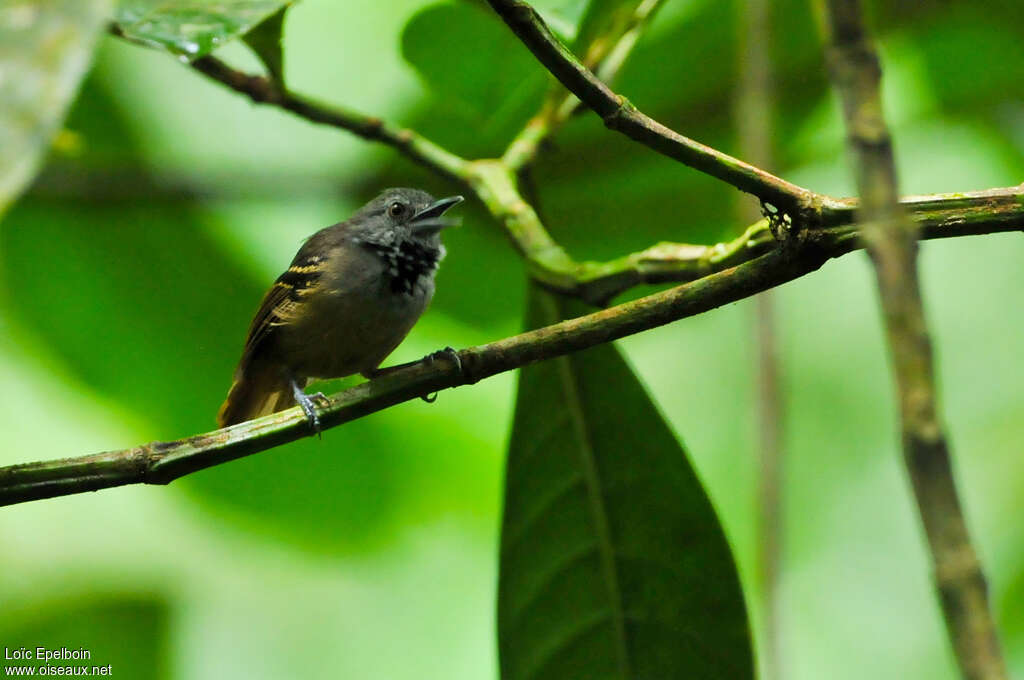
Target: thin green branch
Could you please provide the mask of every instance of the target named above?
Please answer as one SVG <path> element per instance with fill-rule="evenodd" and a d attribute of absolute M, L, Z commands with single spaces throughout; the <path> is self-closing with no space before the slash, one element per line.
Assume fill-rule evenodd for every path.
<path fill-rule="evenodd" d="M 381 377 L 337 393 L 319 415 L 324 430 L 400 403 L 438 391 L 467 384 L 535 362 L 581 350 L 685 318 L 749 297 L 812 272 L 828 260 L 860 248 L 860 234 L 850 228 L 822 230 L 798 244 L 772 247 L 768 252 L 669 290 L 530 332 L 457 352 L 458 362 L 450 358 L 427 360 L 389 370 Z M 310 435 L 305 416 L 297 407 L 221 430 L 170 442 L 155 442 L 133 448 L 67 459 L 0 467 L 0 506 L 137 483 L 165 484 L 193 472 L 268 449 Z M 957 227 L 931 226 L 931 237 L 964 235 Z M 748 230 L 747 243 L 768 228 L 761 223 Z M 717 263 L 732 258 L 724 250 Z M 974 233 L 984 233 L 978 223 Z"/>
<path fill-rule="evenodd" d="M 537 12 L 527 3 L 520 0 L 487 0 L 491 6 L 544 66 L 569 90 L 601 117 L 607 127 L 620 132 L 658 152 L 730 184 L 786 211 L 795 219 L 801 218 L 801 227 L 809 220 L 805 218 L 830 207 L 825 197 L 788 182 L 765 171 L 679 134 L 642 113 L 626 99 L 612 91 L 608 85 L 587 68 L 550 30 Z"/>
<path fill-rule="evenodd" d="M 664 243 L 606 262 L 576 261 L 550 237 L 533 208 L 520 194 L 515 174 L 499 160 L 483 160 L 470 163 L 469 184 L 493 217 L 502 224 L 513 245 L 528 263 L 531 276 L 550 290 L 602 305 L 635 285 L 687 281 L 754 259 L 778 246 L 765 219 L 755 223 L 734 240 L 712 245 Z M 927 239 L 1018 230 L 1024 229 L 1024 189 L 1013 187 L 976 192 L 906 197 L 903 203 Z M 830 199 L 831 212 L 820 214 L 817 226 L 803 232 L 801 238 L 817 242 L 840 243 L 856 238 L 853 226 L 857 204 L 855 199 Z"/>
<path fill-rule="evenodd" d="M 501 159 L 514 172 L 519 172 L 534 161 L 541 146 L 579 107 L 581 100 L 560 86 L 550 92 L 539 110 L 509 144 Z M 605 82 L 611 82 L 621 69 L 648 23 L 665 0 L 645 0 L 640 2 L 624 24 L 614 27 L 608 34 L 599 36 L 586 48 L 586 64 L 595 64 L 598 77 Z"/>
<path fill-rule="evenodd" d="M 190 62 L 191 67 L 212 79 L 247 97 L 256 103 L 271 105 L 291 112 L 309 121 L 342 129 L 370 141 L 376 141 L 392 147 L 412 160 L 450 179 L 464 180 L 468 161 L 454 154 L 412 130 L 395 126 L 381 119 L 338 106 L 329 105 L 289 91 L 280 80 L 246 73 L 231 67 L 215 57 L 208 55 Z M 126 35 L 117 23 L 112 23 L 107 27 L 110 34 L 137 45 L 151 47 L 149 43 Z"/>
<path fill-rule="evenodd" d="M 777 329 L 776 296 L 772 290 L 756 296 L 751 354 L 756 361 L 757 425 L 757 545 L 755 565 L 759 596 L 754 612 L 757 617 L 756 636 L 760 680 L 781 680 L 785 677 L 782 653 L 782 615 L 779 601 L 784 532 L 783 491 L 785 404 Z M 775 98 L 770 45 L 773 37 L 771 5 L 768 0 L 743 0 L 735 4 L 740 46 L 740 76 L 735 95 L 734 113 L 739 148 L 744 158 L 761 167 L 772 167 L 775 154 L 773 139 Z M 740 201 L 741 217 L 746 220 L 756 219 L 758 206 L 748 196 L 737 194 Z"/>
<path fill-rule="evenodd" d="M 859 0 L 827 0 L 824 4 L 830 71 L 835 89 L 840 95 L 861 201 L 858 218 L 864 224 L 863 239 L 875 269 L 900 408 L 904 461 L 909 473 L 931 552 L 937 588 L 950 638 L 963 676 L 971 680 L 1005 680 L 1008 676 L 988 598 L 986 580 L 971 541 L 955 483 L 948 443 L 940 420 L 931 343 L 925 318 L 917 272 L 917 230 L 899 202 L 891 141 L 884 118 L 880 92 L 881 71 L 878 56 L 864 26 Z"/>
<path fill-rule="evenodd" d="M 190 63 L 196 70 L 259 103 L 280 107 L 310 121 L 343 129 L 367 140 L 380 142 L 390 146 L 414 161 L 444 176 L 454 179 L 464 179 L 467 161 L 411 130 L 394 126 L 376 117 L 369 116 L 336 106 L 330 106 L 283 89 L 278 83 L 266 77 L 251 75 L 235 69 L 214 57 L 205 56 Z"/>

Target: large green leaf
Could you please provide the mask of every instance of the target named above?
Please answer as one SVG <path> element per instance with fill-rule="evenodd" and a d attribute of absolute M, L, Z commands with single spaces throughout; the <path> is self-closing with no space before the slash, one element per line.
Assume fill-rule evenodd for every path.
<path fill-rule="evenodd" d="M 91 61 L 93 46 L 109 10 L 112 0 L 53 0 L 49 2 L 4 3 L 0 8 L 0 216 L 35 175 L 40 158 L 63 119 L 68 107 Z"/>
<path fill-rule="evenodd" d="M 584 58 L 592 65 L 595 56 L 599 59 L 607 55 L 612 43 L 626 31 L 633 15 L 639 6 L 648 0 L 591 0 L 582 16 L 575 42 L 576 51 L 579 57 Z"/>
<path fill-rule="evenodd" d="M 729 547 L 714 511 L 685 454 L 640 383 L 611 344 L 523 369 L 508 462 L 501 546 L 498 610 L 500 667 L 503 679 L 750 678 L 754 671 L 743 596 Z M 533 290 L 527 318 L 531 327 L 554 322 L 567 316 L 563 303 L 546 293 Z"/>
<path fill-rule="evenodd" d="M 160 48 L 189 59 L 201 57 L 221 45 L 246 33 L 291 4 L 294 0 L 121 0 L 116 12 L 116 23 L 126 38 Z"/>
<path fill-rule="evenodd" d="M 448 110 L 460 114 L 475 127 L 477 133 L 507 127 L 510 121 L 523 122 L 540 104 L 547 78 L 543 69 L 520 42 L 492 12 L 467 4 L 437 4 L 420 11 L 409 20 L 402 33 L 402 55 L 416 70 L 439 101 L 445 104 Z"/>
<path fill-rule="evenodd" d="M 282 42 L 284 18 L 290 4 L 286 4 L 246 34 L 243 39 L 250 48 L 254 51 L 264 64 L 270 76 L 279 82 L 283 82 L 284 71 Z"/>

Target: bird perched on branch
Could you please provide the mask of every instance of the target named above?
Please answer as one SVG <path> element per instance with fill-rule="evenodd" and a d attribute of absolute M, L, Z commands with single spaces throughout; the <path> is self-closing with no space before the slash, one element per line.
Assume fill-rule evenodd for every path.
<path fill-rule="evenodd" d="M 282 410 L 299 403 L 314 430 L 319 431 L 319 421 L 311 398 L 303 391 L 310 378 L 335 378 L 360 373 L 369 377 L 406 336 L 429 303 L 435 290 L 434 274 L 445 253 L 439 231 L 454 223 L 442 214 L 463 200 L 460 195 L 436 200 L 424 191 L 406 188 L 387 189 L 345 221 L 318 231 L 303 244 L 290 265 L 266 294 L 250 326 L 244 350 L 227 397 L 218 414 L 218 424 L 223 427 Z"/>

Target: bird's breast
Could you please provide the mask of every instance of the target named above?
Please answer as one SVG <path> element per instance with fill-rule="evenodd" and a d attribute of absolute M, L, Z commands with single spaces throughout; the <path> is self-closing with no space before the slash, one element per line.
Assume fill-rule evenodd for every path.
<path fill-rule="evenodd" d="M 286 353 L 292 356 L 305 356 L 304 365 L 292 367 L 294 372 L 310 377 L 333 378 L 363 372 L 377 367 L 401 342 L 424 311 L 434 292 L 433 270 L 412 277 L 410 262 L 400 256 L 393 262 L 366 248 L 340 249 L 331 255 L 332 261 L 317 286 L 317 290 L 308 296 L 309 311 L 289 326 L 286 342 L 307 343 L 307 351 Z"/>

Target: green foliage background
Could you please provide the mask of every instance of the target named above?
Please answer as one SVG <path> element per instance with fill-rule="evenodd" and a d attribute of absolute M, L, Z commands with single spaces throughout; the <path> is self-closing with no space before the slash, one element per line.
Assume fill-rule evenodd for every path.
<path fill-rule="evenodd" d="M 244 678 L 481 678 L 497 674 L 494 613 L 501 477 L 513 406 L 514 376 L 505 375 L 442 395 L 436 404 L 408 403 L 326 434 L 203 472 L 165 488 L 125 488 L 0 510 L 0 645 L 84 645 L 122 677 Z M 53 153 L 41 178 L 0 223 L 0 465 L 79 454 L 210 430 L 259 296 L 306 235 L 347 215 L 384 185 L 415 184 L 439 194 L 451 188 L 383 148 L 245 102 L 164 55 L 106 37 L 66 126 L 74 142 Z M 852 255 L 778 291 L 788 413 L 782 652 L 789 678 L 953 678 L 955 671 L 929 581 L 926 553 L 899 459 L 892 400 L 871 277 L 862 255 Z M 544 74 L 502 24 L 472 3 L 395 2 L 356 3 L 303 0 L 286 21 L 285 69 L 292 88 L 408 124 L 465 156 L 495 155 L 530 114 L 545 86 Z M 1024 362 L 1021 358 L 1024 242 L 1017 233 L 928 243 L 922 247 L 925 294 L 937 346 L 944 407 L 969 520 L 988 574 L 1011 671 L 1024 674 L 1024 464 Z M 883 46 L 886 100 L 904 193 L 958 191 L 1016 184 L 1024 178 L 1024 64 L 1018 58 L 1024 11 L 1006 2 L 892 3 L 873 13 Z M 755 472 L 752 304 L 744 302 L 618 343 L 691 454 L 735 551 L 749 602 L 759 597 L 753 573 Z M 612 257 L 662 239 L 707 243 L 737 232 L 734 191 L 605 131 L 595 118 L 582 115 L 561 132 L 535 173 L 543 214 L 555 235 L 578 257 Z M 729 108 L 735 85 L 739 5 L 702 0 L 670 0 L 641 42 L 616 86 L 647 113 L 701 141 L 735 153 Z M 392 360 L 413 359 L 444 345 L 461 346 L 504 337 L 521 327 L 525 286 L 520 263 L 482 210 L 468 205 L 463 228 L 451 232 L 435 304 Z M 778 174 L 820 192 L 851 194 L 840 120 L 826 84 L 817 34 L 806 2 L 778 2 L 772 47 L 778 72 Z M 259 63 L 234 43 L 221 56 L 254 71 Z"/>

